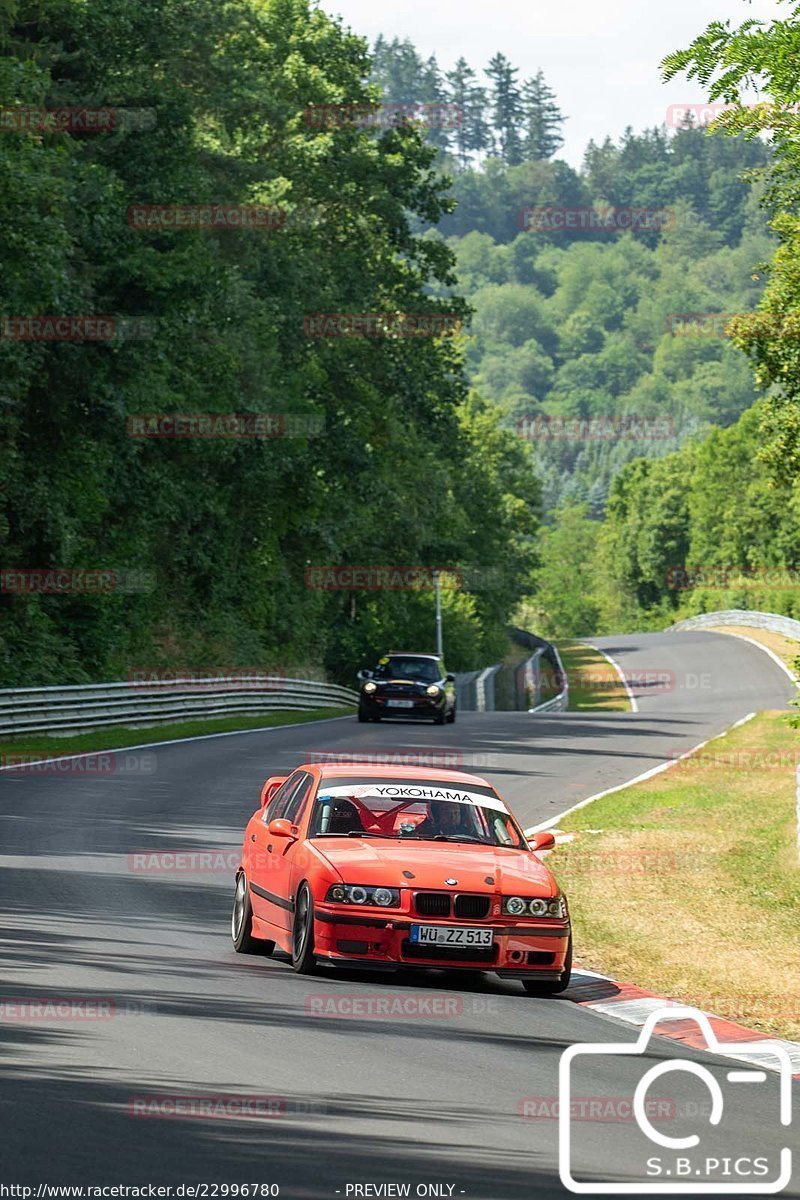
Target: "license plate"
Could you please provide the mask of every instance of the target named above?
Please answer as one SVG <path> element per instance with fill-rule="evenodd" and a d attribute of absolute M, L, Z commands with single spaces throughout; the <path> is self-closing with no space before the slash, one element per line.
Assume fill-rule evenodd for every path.
<path fill-rule="evenodd" d="M 390 699 L 386 701 L 388 707 L 408 709 L 414 707 L 414 702 L 410 700 L 400 700 Z"/>
<path fill-rule="evenodd" d="M 493 929 L 416 925 L 412 924 L 410 930 L 410 939 L 411 943 L 442 945 L 489 947 L 493 945 Z"/>

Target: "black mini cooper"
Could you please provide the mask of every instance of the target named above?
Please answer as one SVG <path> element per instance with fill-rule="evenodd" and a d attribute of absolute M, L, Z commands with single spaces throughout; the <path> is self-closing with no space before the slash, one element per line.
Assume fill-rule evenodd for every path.
<path fill-rule="evenodd" d="M 435 724 L 453 723 L 456 718 L 455 675 L 446 672 L 443 661 L 437 655 L 402 653 L 392 653 L 380 659 L 375 670 L 361 670 L 358 674 L 360 689 L 358 716 L 359 722 L 378 721 L 384 718 L 432 719 Z"/>

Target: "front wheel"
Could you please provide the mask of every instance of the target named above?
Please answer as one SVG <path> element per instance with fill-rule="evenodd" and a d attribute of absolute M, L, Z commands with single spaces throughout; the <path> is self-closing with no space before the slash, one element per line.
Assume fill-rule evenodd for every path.
<path fill-rule="evenodd" d="M 528 995 L 539 996 L 553 995 L 563 992 L 569 986 L 572 964 L 572 936 L 570 936 L 564 967 L 558 979 L 551 981 L 522 980 L 523 988 Z"/>
<path fill-rule="evenodd" d="M 296 900 L 292 938 L 292 967 L 298 974 L 314 974 L 316 967 L 314 948 L 314 911 L 313 898 L 307 883 L 303 883 L 298 892 Z"/>
<path fill-rule="evenodd" d="M 451 724 L 456 722 L 456 709 L 455 704 L 447 718 L 447 722 Z"/>
<path fill-rule="evenodd" d="M 360 708 L 359 708 L 357 716 L 358 723 L 365 723 L 370 721 L 370 717 Z"/>
<path fill-rule="evenodd" d="M 252 907 L 245 874 L 241 872 L 237 875 L 231 923 L 231 932 L 234 949 L 239 953 L 271 955 L 275 947 L 275 942 L 255 938 L 252 934 Z"/>
<path fill-rule="evenodd" d="M 442 710 L 442 712 L 437 714 L 433 717 L 433 724 L 441 726 L 445 724 L 446 716 L 445 710 Z"/>

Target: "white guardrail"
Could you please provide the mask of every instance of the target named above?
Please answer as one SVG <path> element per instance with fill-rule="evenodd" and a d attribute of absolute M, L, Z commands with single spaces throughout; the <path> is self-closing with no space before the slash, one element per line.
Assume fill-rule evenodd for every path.
<path fill-rule="evenodd" d="M 744 610 L 727 610 L 710 613 L 706 613 L 682 620 L 670 626 L 668 631 L 688 631 L 725 625 L 730 625 L 764 629 L 783 634 L 792 639 L 800 641 L 800 621 L 777 614 Z"/>
<path fill-rule="evenodd" d="M 557 664 L 557 676 L 561 684 L 561 689 L 556 696 L 544 702 L 538 703 L 527 711 L 533 713 L 544 713 L 553 711 L 566 712 L 569 707 L 569 687 L 567 675 L 560 657 L 556 648 L 552 646 L 552 654 Z M 544 651 L 539 649 L 526 666 L 530 664 L 532 669 L 535 660 L 536 682 L 536 695 L 538 700 L 541 694 L 540 673 L 540 661 Z"/>
<path fill-rule="evenodd" d="M 465 711 L 491 712 L 498 711 L 526 711 L 532 713 L 568 710 L 569 692 L 566 673 L 556 648 L 543 642 L 526 661 L 513 665 L 500 663 L 478 671 L 457 674 L 456 679 L 458 706 Z M 559 693 L 542 703 L 542 660 L 548 661 L 561 686 Z"/>
<path fill-rule="evenodd" d="M 195 718 L 204 719 L 234 715 L 251 715 L 272 711 L 294 711 L 336 707 L 356 707 L 358 692 L 342 686 L 273 676 L 248 676 L 245 682 L 226 683 L 218 679 L 162 680 L 144 683 L 133 681 L 83 685 L 0 690 L 0 734 L 78 732 L 106 726 L 147 726 Z"/>

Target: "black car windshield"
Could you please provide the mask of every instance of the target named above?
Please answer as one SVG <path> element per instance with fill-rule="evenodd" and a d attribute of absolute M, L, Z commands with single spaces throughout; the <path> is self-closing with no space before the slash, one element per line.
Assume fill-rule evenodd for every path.
<path fill-rule="evenodd" d="M 391 656 L 379 663 L 373 674 L 375 679 L 405 679 L 420 680 L 426 682 L 435 682 L 441 678 L 438 660 L 428 658 L 409 656 Z"/>
<path fill-rule="evenodd" d="M 485 788 L 418 781 L 377 781 L 373 783 L 335 779 L 328 785 L 322 780 L 315 802 L 308 837 L 383 838 L 413 842 L 447 841 L 527 849 L 524 837 L 510 813 L 496 796 Z"/>

